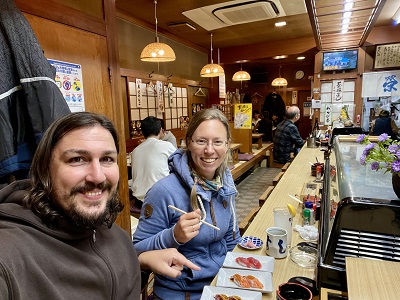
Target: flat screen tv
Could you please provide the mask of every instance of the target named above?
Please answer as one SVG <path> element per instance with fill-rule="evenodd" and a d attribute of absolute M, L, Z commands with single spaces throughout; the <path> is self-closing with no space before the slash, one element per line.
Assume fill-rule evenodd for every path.
<path fill-rule="evenodd" d="M 346 51 L 328 52 L 324 52 L 323 55 L 323 71 L 348 70 L 355 69 L 357 68 L 357 66 L 358 50 L 346 50 Z"/>

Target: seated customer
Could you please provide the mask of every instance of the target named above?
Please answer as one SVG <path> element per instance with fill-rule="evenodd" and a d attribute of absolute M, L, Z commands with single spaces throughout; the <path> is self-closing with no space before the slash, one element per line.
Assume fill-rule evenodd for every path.
<path fill-rule="evenodd" d="M 59 300 L 74 299 L 113 299 L 118 300 L 139 299 L 140 291 L 140 266 L 170 277 L 178 277 L 185 266 L 198 271 L 200 269 L 185 258 L 175 249 L 166 249 L 146 252 L 137 257 L 130 236 L 114 222 L 124 206 L 120 198 L 118 187 L 120 173 L 118 165 L 119 142 L 117 132 L 110 120 L 101 115 L 87 112 L 69 113 L 51 124 L 44 134 L 33 157 L 29 179 L 14 182 L 0 191 L 0 299 L 55 299 Z"/>
<path fill-rule="evenodd" d="M 253 114 L 252 123 L 252 131 L 254 132 L 258 132 L 258 129 L 259 123 L 261 120 L 260 116 L 260 112 L 258 110 L 254 110 Z"/>
<path fill-rule="evenodd" d="M 132 173 L 132 196 L 133 194 L 132 212 L 136 212 L 136 210 L 141 208 L 143 200 L 147 191 L 155 182 L 169 174 L 168 161 L 168 157 L 177 149 L 169 142 L 160 140 L 163 131 L 161 125 L 160 119 L 150 116 L 144 119 L 141 123 L 141 129 L 146 140 L 140 144 L 133 150 L 131 155 Z"/>
<path fill-rule="evenodd" d="M 389 111 L 385 110 L 381 110 L 377 119 L 372 122 L 371 126 L 370 135 L 377 136 L 382 134 L 383 133 L 387 133 L 393 139 L 397 139 L 397 136 L 399 129 L 396 124 L 394 120 L 390 117 L 390 115 Z"/>
<path fill-rule="evenodd" d="M 201 267 L 201 271 L 183 269 L 180 279 L 172 279 L 165 276 L 155 276 L 154 289 L 155 295 L 153 299 L 175 300 L 192 299 L 199 299 L 205 285 L 209 285 L 221 267 L 228 251 L 232 251 L 240 240 L 235 208 L 235 196 L 237 192 L 230 170 L 227 166 L 230 153 L 229 148 L 231 137 L 229 123 L 225 115 L 217 109 L 204 109 L 195 114 L 189 124 L 186 135 L 187 150 L 179 149 L 169 158 L 170 174 L 153 185 L 146 195 L 138 226 L 133 236 L 134 246 L 138 253 L 171 247 L 176 249 L 194 263 Z M 220 228 L 219 230 L 200 223 L 200 218 Z M 168 207 L 170 205 L 188 212 L 183 214 Z"/>
<path fill-rule="evenodd" d="M 277 126 L 274 138 L 274 161 L 278 163 L 286 163 L 292 161 L 290 156 L 292 152 L 296 155 L 301 147 L 304 145 L 304 141 L 300 135 L 297 127 L 294 123 L 300 119 L 300 109 L 296 106 L 290 106 L 287 110 L 285 115 L 286 119 L 280 123 Z"/>

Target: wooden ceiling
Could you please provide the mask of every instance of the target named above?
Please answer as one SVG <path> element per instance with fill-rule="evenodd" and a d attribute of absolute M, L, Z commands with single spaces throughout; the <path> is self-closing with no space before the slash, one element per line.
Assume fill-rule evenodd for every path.
<path fill-rule="evenodd" d="M 302 0 L 272 0 L 279 1 L 285 7 L 302 4 L 308 9 L 304 13 L 271 18 L 265 20 L 242 24 L 223 27 L 213 30 L 213 49 L 237 49 L 251 47 L 255 45 L 267 45 L 272 49 L 264 59 L 270 62 L 274 51 L 276 56 L 282 54 L 278 46 L 274 49 L 275 45 L 279 45 L 281 41 L 309 39 L 313 38 L 315 42 L 314 52 L 318 50 L 353 48 L 363 44 L 369 32 L 368 26 L 384 26 L 392 24 L 391 18 L 400 5 L 400 0 L 354 0 L 353 13 L 347 36 L 340 34 L 341 24 L 343 17 L 343 7 L 346 0 L 306 0 L 302 3 Z M 210 32 L 182 14 L 183 12 L 206 6 L 218 4 L 229 4 L 233 1 L 209 0 L 158 0 L 157 11 L 158 29 L 159 33 L 179 41 L 183 41 L 206 51 L 210 50 Z M 128 18 L 146 27 L 155 29 L 154 0 L 115 0 L 119 17 Z M 292 53 L 291 58 L 295 60 L 297 56 L 307 54 L 313 49 L 300 49 L 298 53 Z M 186 25 L 174 27 L 170 24 L 185 22 L 193 26 L 195 30 Z M 286 21 L 287 25 L 283 27 L 275 27 L 274 24 L 280 21 Z M 368 17 L 375 12 L 373 17 Z"/>

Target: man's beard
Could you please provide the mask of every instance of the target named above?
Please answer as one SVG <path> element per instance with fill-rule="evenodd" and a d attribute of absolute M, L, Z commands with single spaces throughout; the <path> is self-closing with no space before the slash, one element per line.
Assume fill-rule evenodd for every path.
<path fill-rule="evenodd" d="M 107 201 L 104 211 L 97 213 L 98 214 L 89 215 L 83 211 L 77 208 L 77 203 L 73 201 L 68 209 L 64 211 L 67 218 L 78 228 L 82 230 L 92 229 L 96 229 L 105 223 L 105 221 L 109 218 L 110 212 L 110 208 L 114 206 L 118 198 L 117 194 L 118 190 L 116 189 L 110 196 L 110 197 Z M 96 186 L 96 185 L 92 183 L 88 183 L 84 186 L 78 187 L 73 188 L 70 193 L 69 197 L 74 198 L 77 193 L 84 193 L 92 190 L 97 187 L 98 189 L 105 190 L 111 192 L 113 186 L 108 182 L 104 182 Z"/>

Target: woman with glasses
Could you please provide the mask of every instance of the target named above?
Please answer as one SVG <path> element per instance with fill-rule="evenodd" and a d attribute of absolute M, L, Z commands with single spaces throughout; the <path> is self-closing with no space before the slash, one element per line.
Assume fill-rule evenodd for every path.
<path fill-rule="evenodd" d="M 228 121 L 223 113 L 216 109 L 204 109 L 195 114 L 189 124 L 186 135 L 187 150 L 179 149 L 169 157 L 170 174 L 156 183 L 146 194 L 139 223 L 133 237 L 134 246 L 138 253 L 151 250 L 169 248 L 176 248 L 191 261 L 201 267 L 200 272 L 187 269 L 182 270 L 182 275 L 177 280 L 156 274 L 154 286 L 154 299 L 172 299 L 176 300 L 199 299 L 204 286 L 210 284 L 222 265 L 227 252 L 233 250 L 240 238 L 236 216 L 235 203 L 236 188 L 228 166 L 228 162 L 230 154 L 229 147 L 231 140 L 231 134 Z M 173 208 L 175 208 L 188 213 L 182 213 Z"/>

